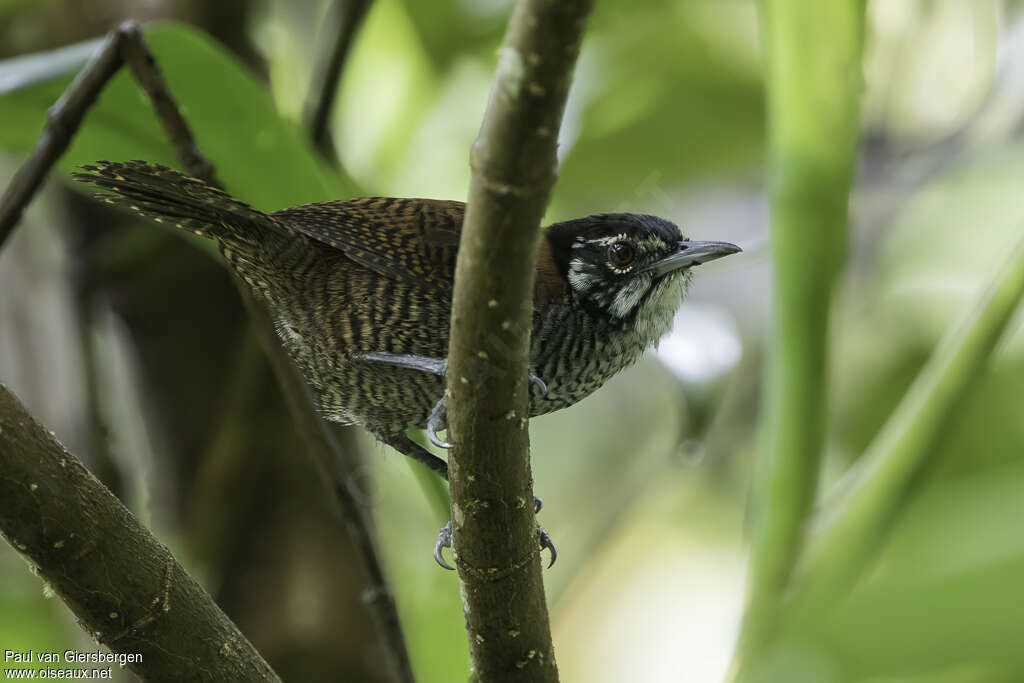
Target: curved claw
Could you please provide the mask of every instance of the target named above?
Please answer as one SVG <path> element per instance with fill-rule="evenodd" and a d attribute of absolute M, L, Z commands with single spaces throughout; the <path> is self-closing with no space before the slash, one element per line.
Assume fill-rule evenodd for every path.
<path fill-rule="evenodd" d="M 440 448 L 445 449 L 450 449 L 455 445 L 443 440 L 438 436 L 437 432 L 445 428 L 446 416 L 446 396 L 442 396 L 433 407 L 429 415 L 427 425 L 426 434 L 431 443 Z"/>
<path fill-rule="evenodd" d="M 542 394 L 548 394 L 548 388 L 545 382 L 538 376 L 532 373 L 529 373 L 528 376 L 529 381 L 537 386 L 540 390 Z"/>
<path fill-rule="evenodd" d="M 440 531 L 433 547 L 433 556 L 437 564 L 441 567 L 448 570 L 454 570 L 455 568 L 448 564 L 443 555 L 443 548 L 452 548 L 452 540 L 451 521 L 449 521 Z"/>
<path fill-rule="evenodd" d="M 541 551 L 547 548 L 550 552 L 551 558 L 548 566 L 549 570 L 554 564 L 557 559 L 557 549 L 550 536 L 542 526 L 538 523 L 537 527 L 540 547 Z M 542 500 L 538 497 L 534 496 L 535 514 L 540 512 L 543 506 Z"/>
<path fill-rule="evenodd" d="M 547 568 L 550 569 L 557 560 L 557 549 L 550 536 L 542 526 L 538 524 L 538 532 L 541 551 L 546 548 L 550 551 L 551 558 Z"/>

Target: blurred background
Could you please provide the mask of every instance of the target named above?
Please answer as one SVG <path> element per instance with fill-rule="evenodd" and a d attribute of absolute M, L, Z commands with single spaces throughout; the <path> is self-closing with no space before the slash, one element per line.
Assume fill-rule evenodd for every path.
<path fill-rule="evenodd" d="M 764 340 L 771 321 L 762 74 L 756 5 L 748 0 L 640 0 L 596 3 L 560 138 L 561 171 L 547 220 L 625 209 L 673 218 L 693 238 L 738 242 L 745 253 L 701 268 L 673 332 L 654 353 L 576 407 L 531 422 L 535 491 L 546 503 L 541 519 L 558 544 L 560 561 L 545 574 L 559 666 L 564 681 L 720 681 L 725 676 L 744 604 L 745 512 L 758 431 Z M 110 85 L 0 257 L 0 379 L 178 555 L 286 680 L 385 680 L 368 613 L 361 603 L 362 571 L 314 473 L 225 269 L 197 241 L 99 208 L 66 181 L 73 165 L 99 159 L 135 159 L 177 165 L 150 107 L 125 73 Z M 263 209 L 364 194 L 465 199 L 469 178 L 468 151 L 481 121 L 510 4 L 507 0 L 378 0 L 372 3 L 345 67 L 331 129 L 340 165 L 319 160 L 302 130 L 302 113 L 314 72 L 336 29 L 328 2 L 309 0 L 0 0 L 0 181 L 5 186 L 41 132 L 46 112 L 105 32 L 123 19 L 158 20 L 145 33 L 197 139 L 229 191 Z M 1024 225 L 1024 3 L 1008 0 L 878 0 L 868 4 L 860 156 L 851 203 L 852 240 L 832 319 L 825 491 L 863 452 L 947 327 L 982 289 Z M 804 680 L 886 683 L 1024 681 L 1024 341 L 1019 320 L 956 415 L 872 568 L 853 591 L 791 642 Z M 359 456 L 364 488 L 419 680 L 447 682 L 468 678 L 468 656 L 456 576 L 435 567 L 429 548 L 447 513 L 402 457 L 353 429 L 342 434 L 346 448 Z M 7 545 L 0 547 L 0 650 L 90 648 L 93 642 Z"/>

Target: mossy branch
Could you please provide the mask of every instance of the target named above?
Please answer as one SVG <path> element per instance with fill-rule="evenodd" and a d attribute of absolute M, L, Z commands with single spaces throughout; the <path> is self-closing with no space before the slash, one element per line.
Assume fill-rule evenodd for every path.
<path fill-rule="evenodd" d="M 141 661 L 127 666 L 144 680 L 161 681 L 191 680 L 200 681 L 280 681 L 274 672 L 245 637 L 170 553 L 102 484 L 41 425 L 32 418 L 13 394 L 0 384 L 0 532 L 15 549 L 30 561 L 38 573 L 57 593 L 96 639 L 116 653 L 141 656 Z"/>
<path fill-rule="evenodd" d="M 592 2 L 588 0 L 518 0 L 504 39 L 496 80 L 479 137 L 471 150 L 472 178 L 456 269 L 448 366 L 449 432 L 456 446 L 449 458 L 454 541 L 475 676 L 482 681 L 554 681 L 557 676 L 541 573 L 528 448 L 528 352 L 532 318 L 532 296 L 542 217 L 556 176 L 556 141 L 575 63 Z"/>

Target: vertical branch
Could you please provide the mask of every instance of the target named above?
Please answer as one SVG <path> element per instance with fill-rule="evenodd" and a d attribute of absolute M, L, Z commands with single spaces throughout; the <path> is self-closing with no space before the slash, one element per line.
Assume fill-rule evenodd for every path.
<path fill-rule="evenodd" d="M 334 160 L 336 156 L 329 132 L 329 123 L 337 93 L 342 72 L 356 34 L 373 0 L 337 0 L 333 5 L 333 11 L 337 18 L 337 30 L 332 49 L 324 63 L 319 68 L 306 105 L 305 117 L 309 134 L 316 150 L 326 159 Z"/>
<path fill-rule="evenodd" d="M 856 149 L 861 81 L 860 62 L 864 16 L 864 0 L 843 0 L 823 3 L 812 0 L 763 0 L 761 16 L 766 53 L 773 250 L 775 323 L 769 358 L 763 452 L 756 479 L 756 519 L 749 580 L 749 601 L 742 632 L 740 656 L 763 643 L 777 620 L 780 601 L 802 541 L 806 519 L 815 497 L 825 430 L 826 402 L 826 338 L 833 287 L 844 260 L 847 237 L 847 204 Z"/>
<path fill-rule="evenodd" d="M 92 285 L 92 259 L 80 258 L 73 261 L 70 276 L 73 299 L 73 313 L 81 362 L 85 405 L 86 453 L 87 460 L 93 472 L 115 496 L 123 499 L 125 492 L 125 476 L 112 454 L 109 425 L 102 409 L 102 397 L 101 360 L 95 337 L 96 315 L 99 302 L 96 290 Z M 71 242 L 72 253 L 83 254 L 94 237 L 89 221 L 76 220 L 75 211 L 91 209 L 83 205 L 87 202 L 68 192 L 67 200 L 72 208 L 67 219 L 73 223 Z"/>
<path fill-rule="evenodd" d="M 482 127 L 471 153 L 472 177 L 456 268 L 448 368 L 449 424 L 456 446 L 450 458 L 453 533 L 474 671 L 479 680 L 558 680 L 541 575 L 528 448 L 528 352 L 532 318 L 532 299 L 540 224 L 556 174 L 556 141 L 574 67 L 592 0 L 518 0 L 506 33 L 496 78 Z"/>

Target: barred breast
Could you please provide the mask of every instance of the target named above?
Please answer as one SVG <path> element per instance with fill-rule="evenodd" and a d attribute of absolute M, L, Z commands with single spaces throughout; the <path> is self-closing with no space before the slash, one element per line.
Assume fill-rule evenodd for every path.
<path fill-rule="evenodd" d="M 636 335 L 634 326 L 613 323 L 606 318 L 597 318 L 581 307 L 572 305 L 567 298 L 563 303 L 550 304 L 541 312 L 535 312 L 531 356 L 531 370 L 547 383 L 548 391 L 545 395 L 535 386 L 531 388 L 531 416 L 537 416 L 571 406 L 600 388 L 614 375 L 637 361 L 651 342 Z"/>

